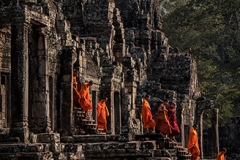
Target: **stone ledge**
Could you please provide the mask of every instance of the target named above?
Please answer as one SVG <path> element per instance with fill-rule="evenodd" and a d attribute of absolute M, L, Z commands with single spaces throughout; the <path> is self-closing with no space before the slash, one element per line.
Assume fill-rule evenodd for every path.
<path fill-rule="evenodd" d="M 103 142 L 116 141 L 118 140 L 118 136 L 116 135 L 73 135 L 73 137 L 68 137 L 70 136 L 63 137 L 61 138 L 61 142 L 66 143 L 86 143 Z"/>
<path fill-rule="evenodd" d="M 0 153 L 10 153 L 27 152 L 44 152 L 49 151 L 50 144 L 0 144 Z"/>
<path fill-rule="evenodd" d="M 60 134 L 58 133 L 44 133 L 40 134 L 37 134 L 36 141 L 38 143 L 59 143 L 60 141 Z"/>
<path fill-rule="evenodd" d="M 37 152 L 31 153 L 33 152 L 28 152 L 22 153 L 24 152 L 20 152 L 16 153 L 0 153 L 0 158 L 1 160 L 16 159 L 20 158 L 22 159 L 37 160 L 48 160 L 53 159 L 53 155 L 52 152 Z"/>

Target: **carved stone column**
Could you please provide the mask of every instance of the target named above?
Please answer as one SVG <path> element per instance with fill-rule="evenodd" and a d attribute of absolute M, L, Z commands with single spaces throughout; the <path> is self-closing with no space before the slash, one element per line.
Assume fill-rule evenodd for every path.
<path fill-rule="evenodd" d="M 216 157 L 219 152 L 219 138 L 218 123 L 218 113 L 219 109 L 215 108 L 214 108 L 211 110 L 212 114 L 211 120 L 212 126 L 212 145 L 211 143 L 212 149 L 212 154 L 213 158 Z"/>
<path fill-rule="evenodd" d="M 45 27 L 43 28 L 39 28 L 39 30 L 38 31 L 41 38 L 39 38 L 40 44 L 42 44 L 43 45 L 39 45 L 39 53 L 41 57 L 42 55 L 42 61 L 41 61 L 43 68 L 43 74 L 42 76 L 43 80 L 45 83 L 46 84 L 44 90 L 45 90 L 45 94 L 44 94 L 46 102 L 45 104 L 46 104 L 44 109 L 45 111 L 45 118 L 46 123 L 45 130 L 46 133 L 50 133 L 51 132 L 51 128 L 50 111 L 50 104 L 49 81 L 49 71 L 48 48 L 48 37 L 47 28 Z"/>
<path fill-rule="evenodd" d="M 189 134 L 190 133 L 185 133 L 184 126 L 184 121 L 183 123 L 184 117 L 184 112 L 185 108 L 183 108 L 180 113 L 181 113 L 181 117 L 180 115 L 181 119 L 180 117 L 181 127 L 180 125 L 181 129 L 181 142 L 183 145 L 184 147 L 187 142 L 187 140 L 185 140 L 184 132 L 185 134 Z"/>
<path fill-rule="evenodd" d="M 22 142 L 27 142 L 29 137 L 28 118 L 28 97 L 29 71 L 29 67 L 28 60 L 29 62 L 28 49 L 28 36 L 29 24 L 22 21 L 24 21 L 21 17 L 15 17 L 14 22 L 11 27 L 11 95 L 12 93 L 11 102 L 11 123 L 10 136 L 15 137 L 19 137 Z"/>
<path fill-rule="evenodd" d="M 200 146 L 199 144 L 200 150 L 200 156 L 202 160 L 204 156 L 203 151 L 203 115 L 204 111 L 202 110 L 201 114 L 199 116 L 199 142 Z"/>

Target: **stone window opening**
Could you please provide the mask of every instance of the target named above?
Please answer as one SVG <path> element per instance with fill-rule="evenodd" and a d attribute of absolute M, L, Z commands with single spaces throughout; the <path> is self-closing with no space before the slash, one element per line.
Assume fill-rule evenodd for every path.
<path fill-rule="evenodd" d="M 6 85 L 6 75 L 1 75 L 1 85 Z"/>

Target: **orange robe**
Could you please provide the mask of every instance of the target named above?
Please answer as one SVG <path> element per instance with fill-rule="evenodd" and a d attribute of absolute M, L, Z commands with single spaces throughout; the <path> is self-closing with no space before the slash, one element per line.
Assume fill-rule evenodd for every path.
<path fill-rule="evenodd" d="M 98 129 L 105 129 L 106 131 L 107 127 L 107 121 L 106 117 L 109 116 L 109 112 L 108 109 L 104 100 L 102 100 L 98 103 L 97 110 L 98 115 L 97 117 L 97 121 Z"/>
<path fill-rule="evenodd" d="M 91 109 L 92 109 L 90 94 L 90 86 L 87 82 L 86 84 L 82 84 L 81 86 L 81 90 L 79 92 L 80 97 L 79 102 L 84 111 L 87 112 Z"/>
<path fill-rule="evenodd" d="M 223 152 L 219 152 L 219 153 L 216 160 L 225 160 L 225 157 Z"/>
<path fill-rule="evenodd" d="M 145 98 L 142 103 L 142 113 L 143 127 L 146 128 L 151 128 L 155 127 L 156 123 L 155 122 L 152 118 L 152 114 L 150 110 L 150 106 L 147 100 Z"/>
<path fill-rule="evenodd" d="M 193 158 L 195 159 L 193 160 L 198 160 L 198 159 L 200 155 L 200 151 L 198 143 L 198 136 L 197 131 L 193 128 L 192 128 L 189 133 L 188 143 L 187 147 L 189 152 L 191 153 Z"/>
<path fill-rule="evenodd" d="M 166 135 L 170 135 L 172 133 L 171 128 L 171 126 L 168 119 L 167 115 L 166 111 L 167 113 L 167 110 L 165 106 L 163 104 L 162 108 L 160 105 L 162 111 L 158 111 L 156 118 L 156 121 L 157 125 L 156 123 L 157 128 L 162 134 Z"/>

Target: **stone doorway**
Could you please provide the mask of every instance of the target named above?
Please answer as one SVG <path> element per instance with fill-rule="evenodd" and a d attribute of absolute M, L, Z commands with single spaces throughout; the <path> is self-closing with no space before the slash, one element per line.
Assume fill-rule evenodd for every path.
<path fill-rule="evenodd" d="M 44 133 L 52 128 L 50 128 L 51 122 L 49 118 L 54 119 L 54 113 L 52 112 L 50 117 L 50 113 L 49 107 L 53 107 L 52 103 L 53 101 L 53 93 L 50 93 L 52 89 L 48 87 L 54 82 L 48 82 L 53 80 L 48 76 L 48 58 L 46 46 L 47 46 L 44 32 L 44 28 L 41 26 L 31 25 L 29 29 L 29 58 L 29 128 L 31 132 L 36 133 Z"/>
<path fill-rule="evenodd" d="M 114 92 L 114 110 L 115 116 L 114 114 L 115 120 L 115 134 L 120 134 L 121 132 L 121 103 L 120 96 L 119 92 Z"/>

